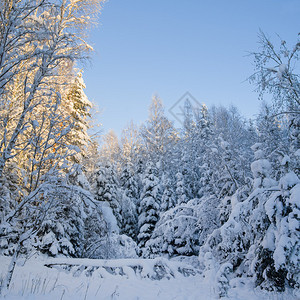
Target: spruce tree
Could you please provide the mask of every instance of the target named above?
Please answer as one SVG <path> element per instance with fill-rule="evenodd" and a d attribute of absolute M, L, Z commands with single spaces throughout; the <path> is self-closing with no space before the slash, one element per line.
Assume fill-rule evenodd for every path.
<path fill-rule="evenodd" d="M 122 211 L 121 209 L 122 217 L 122 225 L 121 232 L 129 236 L 134 240 L 136 240 L 138 227 L 137 226 L 137 206 L 138 188 L 137 183 L 133 174 L 131 170 L 132 167 L 128 162 L 123 169 L 120 180 L 121 184 L 122 200 Z"/>
<path fill-rule="evenodd" d="M 171 179 L 169 177 L 170 175 L 168 174 L 165 178 L 163 184 L 163 192 L 161 200 L 161 205 L 160 209 L 162 213 L 163 212 L 167 211 L 175 206 L 176 202 L 176 198 L 175 193 L 173 188 Z"/>
<path fill-rule="evenodd" d="M 99 163 L 95 176 L 95 181 L 93 184 L 93 191 L 95 195 L 95 199 L 100 202 L 106 202 L 110 206 L 117 221 L 118 228 L 121 228 L 122 222 L 120 196 L 119 184 L 116 173 L 113 166 L 109 163 L 104 163 L 106 164 Z"/>
<path fill-rule="evenodd" d="M 139 233 L 137 238 L 138 240 L 138 245 L 141 250 L 143 255 L 145 255 L 143 252 L 146 243 L 151 237 L 152 233 L 159 218 L 159 201 L 158 197 L 159 193 L 159 182 L 157 176 L 157 171 L 152 162 L 150 160 L 147 164 L 143 180 L 143 191 L 141 196 L 141 200 L 139 206 L 139 212 L 138 221 Z"/>

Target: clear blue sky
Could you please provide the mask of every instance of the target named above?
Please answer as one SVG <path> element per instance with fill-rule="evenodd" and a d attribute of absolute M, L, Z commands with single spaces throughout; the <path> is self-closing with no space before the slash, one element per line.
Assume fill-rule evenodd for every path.
<path fill-rule="evenodd" d="M 257 99 L 257 94 L 253 91 L 254 87 L 244 81 L 253 71 L 252 59 L 246 56 L 248 51 L 258 50 L 257 35 L 260 28 L 275 41 L 277 34 L 291 43 L 296 41 L 297 35 L 300 30 L 300 0 L 188 0 L 184 1 L 174 0 L 109 0 L 105 4 L 99 19 L 99 26 L 91 31 L 90 42 L 95 50 L 92 60 L 92 65 L 85 70 L 84 79 L 87 86 L 86 93 L 90 100 L 96 104 L 101 112 L 97 119 L 103 124 L 103 132 L 113 129 L 117 134 L 132 120 L 138 124 L 147 119 L 149 106 L 153 94 L 158 94 L 164 102 L 168 117 L 168 110 L 187 90 L 199 101 L 209 106 L 213 104 L 235 105 L 244 116 L 253 117 L 258 112 L 260 103 Z"/>

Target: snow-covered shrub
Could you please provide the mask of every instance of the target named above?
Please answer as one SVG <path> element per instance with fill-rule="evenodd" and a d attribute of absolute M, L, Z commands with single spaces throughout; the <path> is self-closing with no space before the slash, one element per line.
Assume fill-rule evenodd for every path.
<path fill-rule="evenodd" d="M 199 236 L 199 244 L 200 246 L 205 243 L 207 237 L 212 231 L 220 226 L 220 221 L 218 216 L 219 212 L 218 206 L 219 202 L 219 198 L 218 200 L 215 196 L 204 196 L 204 197 L 197 201 L 197 205 L 195 206 L 195 210 L 197 214 L 198 221 L 196 227 L 198 228 Z"/>
<path fill-rule="evenodd" d="M 137 258 L 138 248 L 136 243 L 129 237 L 125 235 L 121 235 L 114 233 L 110 233 L 98 238 L 98 240 L 94 242 L 91 246 L 89 258 L 104 259 L 110 259 L 131 258 Z"/>
<path fill-rule="evenodd" d="M 198 219 L 196 207 L 197 200 L 192 200 L 187 203 L 183 203 L 169 210 L 162 214 L 160 219 L 157 223 L 151 238 L 146 244 L 145 254 L 151 257 L 166 254 L 170 257 L 184 255 L 189 256 L 198 254 L 199 244 L 199 229 L 197 225 Z"/>
<path fill-rule="evenodd" d="M 74 190 L 71 185 L 66 187 L 58 187 L 49 192 L 45 201 L 49 201 L 49 205 L 44 218 L 37 233 L 38 242 L 36 243 L 38 250 L 51 256 L 55 256 L 62 254 L 66 256 L 81 257 L 83 252 L 84 220 L 83 204 L 79 193 Z"/>
<path fill-rule="evenodd" d="M 232 264 L 228 263 L 225 263 L 221 265 L 216 275 L 216 283 L 217 287 L 218 295 L 220 298 L 229 296 L 227 295 L 229 288 L 230 290 L 230 275 L 233 271 L 233 267 Z"/>
<path fill-rule="evenodd" d="M 129 237 L 125 235 L 118 235 L 114 234 L 109 237 L 109 243 L 111 252 L 110 256 L 117 259 L 120 258 L 137 258 L 138 248 L 136 242 L 134 241 Z"/>

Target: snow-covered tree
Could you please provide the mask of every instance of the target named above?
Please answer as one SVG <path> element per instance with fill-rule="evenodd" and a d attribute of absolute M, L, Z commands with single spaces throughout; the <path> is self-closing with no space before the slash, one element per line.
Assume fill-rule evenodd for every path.
<path fill-rule="evenodd" d="M 84 211 L 86 217 L 84 220 L 84 242 L 83 257 L 92 258 L 107 258 L 107 254 L 108 250 L 106 246 L 108 246 L 107 243 L 108 237 L 111 233 L 108 222 L 104 217 L 103 212 L 100 205 L 95 201 L 92 205 L 87 206 Z"/>
<path fill-rule="evenodd" d="M 133 172 L 133 166 L 131 163 L 127 163 L 123 168 L 121 175 L 120 180 L 121 185 L 127 196 L 132 199 L 132 201 L 136 204 L 138 200 L 137 201 L 138 195 L 138 186 L 135 175 Z"/>
<path fill-rule="evenodd" d="M 89 4 L 95 4 L 92 14 L 98 11 L 94 8 L 99 6 L 100 0 L 82 1 L 59 3 L 55 1 L 23 1 L 13 0 L 1 2 L 0 17 L 1 21 L 0 36 L 0 96 L 2 107 L 0 118 L 2 130 L 0 134 L 0 176 L 2 176 L 3 170 L 8 160 L 21 153 L 25 150 L 28 143 L 19 140 L 28 127 L 32 115 L 38 114 L 38 109 L 48 103 L 43 100 L 52 97 L 60 101 L 61 97 L 60 89 L 61 83 L 59 69 L 68 62 L 82 59 L 90 49 L 83 37 L 84 28 L 91 22 L 90 16 L 85 14 L 89 8 Z M 20 86 L 18 95 L 11 93 L 19 82 Z M 31 126 L 35 128 L 35 122 Z"/>
<path fill-rule="evenodd" d="M 90 142 L 90 137 L 88 133 L 88 130 L 90 126 L 89 121 L 91 116 L 90 111 L 92 104 L 88 99 L 84 91 L 85 87 L 86 87 L 82 77 L 82 73 L 78 72 L 74 77 L 73 81 L 70 85 L 69 91 L 67 92 L 66 99 L 65 98 L 63 104 L 65 107 L 65 113 L 71 116 L 70 120 L 73 124 L 68 137 L 68 142 L 73 145 L 77 146 L 81 151 L 74 158 L 76 162 L 80 162 L 82 157 L 86 156 L 86 152 Z"/>
<path fill-rule="evenodd" d="M 211 125 L 207 111 L 207 107 L 203 104 L 200 108 L 194 109 L 192 108 L 190 103 L 187 101 L 185 105 L 184 116 L 184 125 L 181 142 L 180 143 L 182 148 L 180 161 L 181 165 L 181 171 L 184 176 L 188 200 L 199 197 L 210 190 L 212 181 L 210 180 L 211 174 L 210 176 L 211 170 L 207 158 L 208 158 L 207 153 L 211 143 L 212 130 Z"/>
<path fill-rule="evenodd" d="M 144 151 L 142 143 L 142 139 L 139 130 L 138 126 L 137 126 L 132 122 L 124 129 L 123 129 L 120 142 L 121 146 L 122 156 L 122 160 L 123 164 L 127 164 L 129 162 L 134 165 L 137 165 L 139 157 L 142 153 Z"/>
<path fill-rule="evenodd" d="M 121 149 L 119 143 L 118 137 L 117 136 L 113 130 L 110 130 L 107 134 L 102 137 L 103 141 L 101 145 L 100 151 L 100 155 L 102 159 L 102 160 L 106 161 L 111 164 L 117 166 L 119 169 L 121 162 L 120 156 L 121 154 Z"/>
<path fill-rule="evenodd" d="M 239 189 L 231 198 L 231 211 L 227 220 L 222 226 L 214 230 L 208 237 L 206 241 L 200 249 L 200 260 L 203 264 L 207 253 L 212 253 L 217 261 L 221 265 L 227 262 L 231 264 L 236 272 L 242 274 L 245 272 L 249 275 L 254 275 L 259 269 L 264 267 L 268 260 L 268 256 L 263 256 L 261 262 L 256 264 L 254 258 L 265 236 L 270 223 L 266 214 L 265 207 L 266 202 L 270 193 L 269 189 L 276 185 L 276 181 L 271 178 L 271 163 L 265 158 L 262 144 L 256 143 L 252 148 L 255 153 L 255 160 L 251 166 L 254 179 L 252 191 L 246 199 L 247 193 L 243 193 L 243 188 Z"/>
<path fill-rule="evenodd" d="M 37 233 L 38 240 L 37 245 L 38 250 L 51 256 L 57 256 L 58 254 L 62 254 L 66 256 L 81 257 L 83 252 L 84 221 L 82 211 L 83 210 L 81 197 L 72 191 L 72 186 L 63 189 L 58 188 L 53 190 L 53 193 L 49 193 L 48 195 L 51 204 L 48 208 L 44 219 Z"/>
<path fill-rule="evenodd" d="M 261 51 L 252 53 L 255 64 L 255 72 L 249 79 L 250 82 L 256 85 L 261 99 L 266 92 L 272 95 L 273 113 L 270 117 L 275 124 L 278 119 L 284 118 L 288 124 L 288 133 L 291 143 L 292 151 L 297 151 L 300 147 L 300 97 L 299 64 L 300 43 L 298 35 L 295 45 L 289 48 L 286 41 L 282 39 L 279 45 L 277 45 L 270 40 L 263 32 L 260 32 L 259 37 L 259 41 L 261 45 Z"/>
<path fill-rule="evenodd" d="M 143 184 L 143 190 L 140 201 L 138 209 L 139 214 L 138 217 L 138 224 L 139 232 L 137 237 L 138 241 L 138 245 L 143 252 L 146 242 L 150 239 L 155 226 L 159 218 L 159 198 L 158 200 L 160 184 L 157 176 L 157 171 L 153 163 L 149 161 L 146 168 L 144 175 Z"/>
<path fill-rule="evenodd" d="M 122 224 L 121 232 L 129 236 L 134 240 L 136 240 L 138 228 L 137 225 L 137 208 L 138 186 L 134 176 L 131 170 L 132 167 L 128 162 L 123 169 L 122 174 L 120 179 L 121 183 L 122 201 L 122 206 L 121 210 L 123 223 Z"/>
<path fill-rule="evenodd" d="M 182 203 L 186 203 L 188 200 L 187 192 L 188 193 L 186 186 L 188 186 L 188 185 L 185 179 L 186 172 L 185 171 L 183 175 L 180 171 L 176 174 L 176 191 L 175 189 L 176 195 L 176 203 L 180 204 Z"/>
<path fill-rule="evenodd" d="M 176 206 L 161 214 L 160 220 L 157 223 L 153 232 L 151 239 L 147 242 L 145 251 L 149 257 L 163 255 L 167 255 L 168 257 L 179 256 L 189 256 L 198 254 L 199 246 L 199 229 L 197 225 L 198 217 L 198 210 L 194 200 L 192 200 L 187 203 L 183 203 Z"/>
<path fill-rule="evenodd" d="M 161 204 L 160 211 L 163 212 L 164 212 L 174 207 L 175 207 L 176 201 L 176 199 L 175 192 L 172 185 L 172 181 L 170 177 L 170 174 L 167 174 L 164 179 L 162 187 L 163 189 L 163 193 L 161 199 Z"/>
<path fill-rule="evenodd" d="M 286 41 L 282 39 L 279 41 L 279 45 L 274 44 L 262 31 L 259 34 L 259 42 L 261 46 L 261 51 L 252 53 L 255 64 L 255 72 L 249 79 L 250 82 L 256 84 L 260 97 L 262 97 L 265 92 L 270 92 L 273 96 L 274 103 L 279 112 L 292 113 L 299 114 L 300 98 L 300 91 L 299 74 L 297 74 L 300 49 L 299 44 L 299 34 L 295 45 L 289 49 Z"/>
<path fill-rule="evenodd" d="M 161 164 L 160 170 L 162 171 L 165 169 L 164 165 L 168 155 L 169 155 L 177 139 L 177 134 L 175 129 L 172 124 L 167 118 L 164 113 L 164 109 L 162 101 L 157 95 L 152 98 L 152 102 L 149 109 L 149 118 L 146 123 L 141 129 L 141 135 L 144 142 L 145 150 L 147 154 L 150 158 L 154 164 L 159 163 Z"/>
<path fill-rule="evenodd" d="M 89 143 L 87 148 L 85 152 L 86 155 L 83 158 L 81 163 L 84 169 L 85 173 L 86 176 L 91 186 L 93 183 L 97 167 L 97 165 L 100 159 L 99 150 L 99 144 L 95 138 L 91 137 L 91 142 Z"/>
<path fill-rule="evenodd" d="M 92 186 L 96 201 L 105 202 L 110 206 L 117 221 L 119 228 L 121 228 L 122 222 L 120 196 L 119 184 L 116 173 L 114 169 L 114 166 L 109 163 L 104 163 L 106 164 L 99 163 L 98 168 L 95 174 L 95 181 Z"/>
<path fill-rule="evenodd" d="M 256 254 L 252 264 L 255 268 L 257 279 L 257 284 L 263 286 L 268 289 L 274 289 L 283 291 L 287 285 L 294 288 L 299 288 L 299 275 L 298 268 L 300 261 L 299 257 L 300 249 L 299 240 L 300 236 L 299 231 L 299 202 L 296 200 L 299 195 L 300 180 L 294 172 L 287 170 L 280 180 L 278 189 L 271 193 L 265 203 L 264 208 L 268 226 L 264 233 L 263 239 L 251 247 L 256 249 L 251 251 Z"/>

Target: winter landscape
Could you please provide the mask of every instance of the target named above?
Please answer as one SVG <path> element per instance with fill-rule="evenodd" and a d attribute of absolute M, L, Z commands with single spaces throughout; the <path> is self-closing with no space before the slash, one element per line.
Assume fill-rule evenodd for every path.
<path fill-rule="evenodd" d="M 97 129 L 97 120 L 94 105 L 87 97 L 83 69 L 93 50 L 87 37 L 89 31 L 97 21 L 100 10 L 105 9 L 104 0 L 0 0 L 0 299 L 30 300 L 69 299 L 174 299 L 293 300 L 300 299 L 300 79 L 299 74 L 300 32 L 292 45 L 282 38 L 271 40 L 265 32 L 259 30 L 257 50 L 249 53 L 253 63 L 253 71 L 247 80 L 253 87 L 262 104 L 255 118 L 244 117 L 235 106 L 206 105 L 196 101 L 188 92 L 174 104 L 181 109 L 180 120 L 169 119 L 161 97 L 155 94 L 150 104 L 148 119 L 141 124 L 129 123 L 118 137 L 112 130 L 105 134 Z M 262 101 L 267 93 L 269 101 Z"/>

